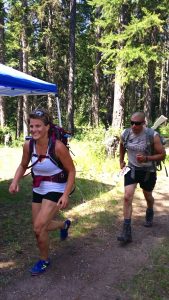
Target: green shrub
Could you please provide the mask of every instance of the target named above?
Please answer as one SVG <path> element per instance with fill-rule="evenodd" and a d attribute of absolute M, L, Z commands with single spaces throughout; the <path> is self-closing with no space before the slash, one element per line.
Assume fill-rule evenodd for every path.
<path fill-rule="evenodd" d="M 163 125 L 159 127 L 159 132 L 162 136 L 167 137 L 169 137 L 169 122 L 167 125 Z"/>
<path fill-rule="evenodd" d="M 0 144 L 4 144 L 5 135 L 8 133 L 10 133 L 12 137 L 12 140 L 14 136 L 14 132 L 7 126 L 1 127 L 0 125 Z"/>

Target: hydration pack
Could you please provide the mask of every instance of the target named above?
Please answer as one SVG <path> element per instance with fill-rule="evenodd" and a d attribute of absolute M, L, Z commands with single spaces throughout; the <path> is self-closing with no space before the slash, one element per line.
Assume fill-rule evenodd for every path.
<path fill-rule="evenodd" d="M 60 140 L 67 148 L 69 150 L 68 138 L 71 137 L 71 133 L 63 129 L 63 128 L 53 124 L 50 125 L 49 136 L 50 134 L 49 140 L 48 151 L 48 155 L 38 155 L 33 153 L 34 146 L 35 144 L 35 140 L 30 136 L 31 137 L 26 137 L 26 140 L 29 140 L 29 150 L 30 160 L 33 156 L 37 157 L 37 159 L 34 163 L 27 167 L 27 169 L 31 169 L 31 173 L 33 178 L 33 184 L 34 188 L 39 186 L 41 181 L 49 181 L 54 182 L 63 183 L 67 181 L 68 175 L 67 171 L 64 169 L 63 165 L 60 160 L 56 157 L 55 150 L 55 144 L 56 140 Z M 48 158 L 57 166 L 62 170 L 61 172 L 55 175 L 51 176 L 35 176 L 33 172 L 32 167 L 37 163 L 43 159 L 44 158 Z"/>

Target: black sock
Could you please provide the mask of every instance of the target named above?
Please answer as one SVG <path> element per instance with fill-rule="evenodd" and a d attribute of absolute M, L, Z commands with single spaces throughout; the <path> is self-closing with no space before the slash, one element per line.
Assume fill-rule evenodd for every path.
<path fill-rule="evenodd" d="M 151 212 L 149 213 L 153 212 L 153 208 L 147 208 L 147 212 Z"/>
<path fill-rule="evenodd" d="M 124 224 L 129 224 L 130 226 L 131 222 L 131 219 L 124 219 Z"/>

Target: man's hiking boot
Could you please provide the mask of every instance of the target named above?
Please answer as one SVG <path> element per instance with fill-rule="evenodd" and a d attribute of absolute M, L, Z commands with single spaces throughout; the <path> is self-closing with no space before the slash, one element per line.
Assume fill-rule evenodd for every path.
<path fill-rule="evenodd" d="M 129 224 L 125 224 L 124 222 L 123 227 L 123 229 L 121 235 L 117 237 L 117 240 L 122 242 L 127 243 L 132 242 L 131 227 L 131 225 Z"/>
<path fill-rule="evenodd" d="M 154 212 L 153 209 L 151 209 L 147 208 L 146 213 L 145 220 L 145 222 L 144 226 L 147 227 L 152 227 L 153 223 Z"/>

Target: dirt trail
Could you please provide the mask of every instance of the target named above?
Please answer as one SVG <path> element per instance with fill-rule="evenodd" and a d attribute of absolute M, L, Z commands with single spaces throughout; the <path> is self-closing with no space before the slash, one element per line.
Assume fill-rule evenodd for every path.
<path fill-rule="evenodd" d="M 116 222 L 109 231 L 102 230 L 98 229 L 89 236 L 75 241 L 70 239 L 66 247 L 59 248 L 53 256 L 51 268 L 44 274 L 38 277 L 32 278 L 26 270 L 23 275 L 16 279 L 2 291 L 0 299 L 11 300 L 25 300 L 29 299 L 33 300 L 37 299 L 46 300 L 102 300 L 106 299 L 119 300 L 132 300 L 131 295 L 124 294 L 123 290 L 121 286 L 123 283 L 128 284 L 129 280 L 141 271 L 144 266 L 152 263 L 149 259 L 149 254 L 152 249 L 158 246 L 169 233 L 169 179 L 165 175 L 159 176 L 154 195 L 156 200 L 154 225 L 151 229 L 143 226 L 146 204 L 138 187 L 133 207 L 133 242 L 124 247 L 117 242 L 116 236 L 121 228 L 122 215 L 122 211 L 119 210 L 119 217 Z"/>

